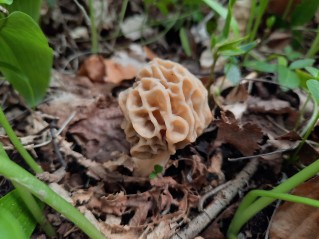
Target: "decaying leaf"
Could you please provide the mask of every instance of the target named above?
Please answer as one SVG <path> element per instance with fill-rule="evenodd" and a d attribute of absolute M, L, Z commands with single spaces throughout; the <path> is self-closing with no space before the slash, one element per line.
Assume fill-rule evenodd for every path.
<path fill-rule="evenodd" d="M 133 79 L 137 73 L 137 69 L 133 65 L 129 64 L 123 64 L 123 62 L 116 61 L 115 59 L 105 59 L 102 57 L 97 55 L 93 55 L 85 60 L 83 64 L 80 69 L 78 74 L 82 76 L 86 76 L 93 81 L 102 82 L 109 82 L 117 84 L 124 80 Z"/>
<path fill-rule="evenodd" d="M 284 202 L 277 210 L 274 216 L 271 224 L 270 233 L 270 239 L 311 239 L 318 238 L 319 232 L 318 217 L 319 219 L 319 209 L 309 206 L 303 204 L 299 204 L 290 202 Z M 316 177 L 304 183 L 297 187 L 291 194 L 319 200 L 319 177 Z"/>
<path fill-rule="evenodd" d="M 222 114 L 222 121 L 217 122 L 218 128 L 218 132 L 215 144 L 228 143 L 234 146 L 245 156 L 253 155 L 255 151 L 259 149 L 260 147 L 258 143 L 261 141 L 263 134 L 260 128 L 256 124 L 248 123 L 241 126 L 235 119 L 233 115 L 229 114 L 228 113 L 228 117 L 223 111 Z"/>

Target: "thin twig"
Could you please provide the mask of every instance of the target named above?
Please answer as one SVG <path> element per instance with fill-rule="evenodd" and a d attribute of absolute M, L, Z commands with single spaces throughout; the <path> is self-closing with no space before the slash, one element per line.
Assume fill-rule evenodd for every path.
<path fill-rule="evenodd" d="M 54 152 L 55 152 L 57 156 L 59 161 L 64 168 L 66 167 L 66 163 L 63 157 L 63 156 L 60 151 L 59 148 L 58 144 L 56 140 L 56 136 L 57 136 L 55 132 L 56 122 L 52 122 L 50 125 L 50 132 L 52 140 L 53 148 L 54 148 Z"/>
<path fill-rule="evenodd" d="M 202 196 L 199 201 L 198 206 L 198 210 L 201 211 L 199 212 L 204 211 L 204 204 L 208 198 L 213 196 L 219 192 L 227 187 L 228 187 L 231 182 L 232 181 L 229 181 L 225 183 L 220 185 L 217 187 L 211 190 Z"/>
<path fill-rule="evenodd" d="M 230 202 L 235 196 L 239 190 L 241 190 L 256 171 L 258 166 L 258 160 L 251 160 L 245 167 L 236 177 L 228 187 L 218 193 L 214 201 L 204 209 L 205 210 L 196 217 L 186 226 L 181 230 L 171 237 L 171 239 L 188 239 L 196 237 Z"/>
<path fill-rule="evenodd" d="M 269 156 L 275 154 L 288 152 L 293 150 L 297 148 L 297 146 L 293 146 L 295 147 L 292 147 L 285 149 L 276 150 L 271 152 L 259 154 L 257 155 L 246 156 L 234 158 L 228 158 L 228 162 L 229 161 L 231 162 L 244 160 L 257 158 L 260 157 Z"/>

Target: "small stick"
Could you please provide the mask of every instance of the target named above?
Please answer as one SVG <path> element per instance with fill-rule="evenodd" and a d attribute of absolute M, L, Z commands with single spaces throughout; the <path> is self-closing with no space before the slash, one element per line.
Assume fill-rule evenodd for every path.
<path fill-rule="evenodd" d="M 258 167 L 258 160 L 251 160 L 245 167 L 236 177 L 228 187 L 218 193 L 214 201 L 204 209 L 205 210 L 196 217 L 186 226 L 181 230 L 171 237 L 171 239 L 186 239 L 195 238 L 229 203 L 235 197 L 239 190 L 243 188 L 248 181 L 256 171 Z"/>

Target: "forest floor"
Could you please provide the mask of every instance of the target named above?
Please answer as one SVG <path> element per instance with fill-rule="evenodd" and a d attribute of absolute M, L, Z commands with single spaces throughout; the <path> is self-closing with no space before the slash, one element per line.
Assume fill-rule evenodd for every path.
<path fill-rule="evenodd" d="M 246 193 L 253 189 L 270 190 L 283 180 L 299 171 L 299 165 L 308 165 L 319 157 L 315 144 L 319 138 L 317 127 L 308 138 L 312 143 L 306 143 L 298 152 L 298 165 L 289 161 L 301 141 L 300 131 L 310 117 L 313 105 L 308 103 L 300 119 L 300 111 L 308 95 L 301 89 L 286 90 L 277 83 L 277 74 L 261 73 L 239 66 L 241 81 L 235 85 L 224 75 L 225 60 L 220 59 L 211 74 L 212 55 L 207 54 L 207 38 L 200 35 L 201 23 L 192 25 L 190 20 L 166 30 L 163 17 L 157 25 L 144 27 L 143 33 L 127 31 L 142 23 L 146 12 L 141 1 L 129 1 L 122 21 L 121 16 L 122 1 L 104 1 L 106 5 L 97 5 L 101 1 L 96 1 L 96 11 L 102 7 L 105 15 L 96 17 L 96 24 L 99 31 L 99 54 L 92 54 L 91 47 L 90 28 L 87 22 L 87 6 L 81 1 L 71 1 L 59 0 L 54 7 L 42 7 L 41 26 L 54 52 L 54 63 L 50 88 L 44 101 L 34 110 L 27 107 L 8 84 L 3 83 L 0 93 L 7 117 L 26 148 L 35 156 L 46 173 L 37 176 L 73 204 L 95 224 L 99 226 L 107 238 L 190 238 L 225 239 L 228 227 L 239 204 Z M 167 59 L 181 64 L 207 86 L 213 73 L 214 82 L 209 88 L 208 102 L 214 118 L 196 141 L 177 151 L 165 166 L 164 172 L 159 172 L 154 178 L 133 176 L 133 162 L 129 155 L 130 145 L 121 126 L 124 117 L 118 103 L 118 96 L 120 92 L 132 86 L 139 69 L 155 58 Z M 243 238 L 264 238 L 269 232 L 272 238 L 276 238 L 276 229 L 272 225 L 286 220 L 290 214 L 277 219 L 272 213 L 282 210 L 275 201 L 259 213 L 241 229 Z M 45 212 L 51 223 L 57 228 L 58 238 L 87 238 L 79 229 L 48 207 Z M 273 31 L 264 47 L 255 51 L 259 54 L 269 51 L 280 52 L 290 44 L 291 35 L 284 31 Z M 181 27 L 185 27 L 191 52 L 186 54 L 179 36 Z M 5 136 L 0 136 L 11 157 L 17 162 L 22 161 Z M 9 182 L 2 181 L 0 191 L 2 195 L 12 188 Z M 39 227 L 31 238 L 47 238 Z M 249 11 L 243 6 L 236 6 L 248 19 Z M 148 13 L 160 20 L 160 13 L 152 8 Z M 200 11 L 206 16 L 210 14 L 210 8 L 201 6 Z"/>

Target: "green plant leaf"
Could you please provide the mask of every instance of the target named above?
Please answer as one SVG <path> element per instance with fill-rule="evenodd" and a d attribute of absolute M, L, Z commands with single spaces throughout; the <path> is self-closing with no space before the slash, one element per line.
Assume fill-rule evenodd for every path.
<path fill-rule="evenodd" d="M 295 60 L 302 57 L 302 54 L 298 52 L 293 50 L 291 47 L 292 46 L 288 46 L 284 48 L 284 52 L 286 57 L 291 61 Z"/>
<path fill-rule="evenodd" d="M 20 239 L 27 239 L 27 238 L 22 229 L 21 226 L 16 218 L 8 211 L 4 208 L 0 208 L 0 226 L 1 238 Z"/>
<path fill-rule="evenodd" d="M 204 2 L 210 7 L 219 15 L 226 20 L 227 16 L 228 9 L 227 9 L 221 5 L 221 4 L 214 0 L 201 0 Z M 237 22 L 233 16 L 231 19 L 230 27 L 231 25 L 232 30 L 234 33 L 235 37 L 238 36 L 239 36 L 239 27 Z"/>
<path fill-rule="evenodd" d="M 296 69 L 295 72 L 298 76 L 300 80 L 300 87 L 304 89 L 306 89 L 307 88 L 306 83 L 309 79 L 313 79 L 313 76 L 309 74 L 310 73 L 304 71 L 300 69 Z"/>
<path fill-rule="evenodd" d="M 247 61 L 242 65 L 245 66 L 247 68 L 258 71 L 263 72 L 270 73 L 274 73 L 276 70 L 276 65 L 261 61 Z"/>
<path fill-rule="evenodd" d="M 40 102 L 44 96 L 48 87 L 49 83 L 53 57 L 53 53 L 51 48 L 49 48 L 48 43 L 38 24 L 34 22 L 32 18 L 26 14 L 21 12 L 14 12 L 6 18 L 0 20 L 0 44 L 1 48 L 0 55 L 0 62 L 2 62 L 0 69 L 4 76 L 23 97 L 30 106 L 34 106 Z M 15 67 L 20 71 L 14 71 L 9 68 L 3 66 L 4 63 Z"/>
<path fill-rule="evenodd" d="M 242 45 L 241 45 L 238 47 L 246 53 L 253 49 L 254 48 L 255 48 L 258 42 L 256 41 L 252 41 L 254 42 L 250 42 L 246 44 Z"/>
<path fill-rule="evenodd" d="M 8 5 L 12 4 L 13 0 L 0 0 L 0 4 L 8 4 Z"/>
<path fill-rule="evenodd" d="M 294 69 L 299 69 L 311 66 L 314 64 L 315 60 L 313 59 L 300 59 L 295 61 L 290 64 L 289 69 L 293 70 Z"/>
<path fill-rule="evenodd" d="M 278 74 L 278 81 L 281 86 L 288 87 L 289 89 L 293 89 L 298 87 L 300 82 L 298 75 L 294 72 L 288 68 L 284 66 L 280 65 L 277 66 Z"/>
<path fill-rule="evenodd" d="M 152 172 L 151 174 L 150 172 L 149 179 L 155 179 L 157 175 L 156 173 Z"/>
<path fill-rule="evenodd" d="M 235 85 L 236 85 L 240 82 L 241 78 L 241 74 L 238 66 L 234 64 L 226 64 L 225 67 L 224 71 L 226 75 L 226 78 Z"/>
<path fill-rule="evenodd" d="M 184 27 L 182 27 L 181 29 L 180 27 L 179 35 L 182 46 L 185 53 L 189 58 L 192 54 L 188 38 L 187 33 Z"/>
<path fill-rule="evenodd" d="M 297 5 L 292 14 L 291 19 L 291 25 L 294 26 L 299 26 L 304 24 L 310 21 L 314 16 L 316 12 L 319 5 L 319 1 L 317 0 L 302 0 L 300 4 Z"/>
<path fill-rule="evenodd" d="M 0 199 L 0 209 L 4 209 L 8 212 L 15 218 L 16 222 L 12 222 L 19 225 L 18 227 L 17 225 L 15 230 L 19 230 L 21 229 L 24 236 L 19 238 L 30 238 L 31 235 L 36 226 L 36 222 L 20 197 L 17 191 L 18 190 L 13 190 Z M 1 234 L 1 238 L 14 238 L 12 237 L 3 237 L 2 230 L 1 228 L 0 230 Z M 0 218 L 2 214 L 2 212 L 1 211 L 0 214 Z M 2 217 L 1 220 L 2 222 Z"/>
<path fill-rule="evenodd" d="M 307 86 L 308 89 L 311 94 L 315 100 L 319 103 L 319 81 L 314 79 L 311 79 L 306 82 Z"/>
<path fill-rule="evenodd" d="M 154 167 L 154 172 L 158 174 L 159 173 L 163 172 L 164 169 L 163 166 L 159 165 L 156 164 Z"/>
<path fill-rule="evenodd" d="M 278 65 L 286 67 L 288 66 L 288 62 L 286 58 L 282 56 L 279 56 L 277 57 Z"/>
<path fill-rule="evenodd" d="M 230 50 L 235 48 L 236 47 L 248 37 L 246 36 L 241 38 L 230 40 L 225 40 L 216 44 L 216 49 L 217 47 L 218 51 Z"/>
<path fill-rule="evenodd" d="M 276 20 L 276 17 L 275 16 L 271 16 L 269 17 L 268 17 L 266 21 L 266 25 L 268 29 L 272 28 Z"/>
<path fill-rule="evenodd" d="M 20 11 L 25 13 L 32 17 L 34 21 L 38 22 L 40 17 L 40 9 L 42 1 L 40 0 L 24 1 L 26 0 L 14 0 L 12 4 L 8 6 L 6 6 L 6 8 L 10 13 L 16 11 Z"/>
<path fill-rule="evenodd" d="M 313 67 L 307 66 L 309 67 L 305 67 L 305 68 L 313 77 L 318 78 L 319 78 L 319 70 Z"/>

